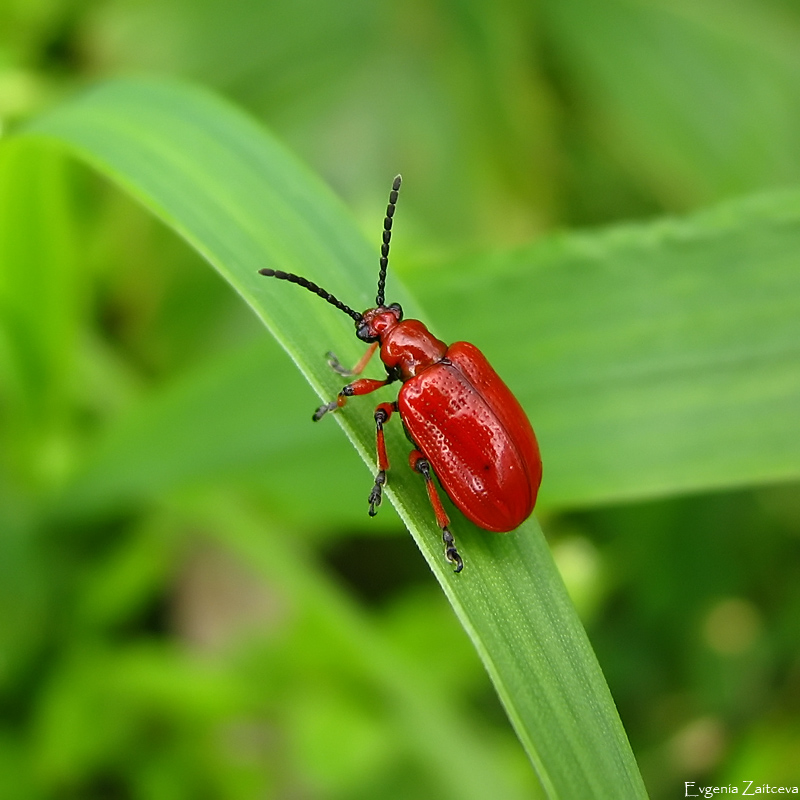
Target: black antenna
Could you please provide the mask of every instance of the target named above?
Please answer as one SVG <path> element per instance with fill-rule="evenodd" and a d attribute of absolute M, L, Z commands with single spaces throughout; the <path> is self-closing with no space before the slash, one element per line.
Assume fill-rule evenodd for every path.
<path fill-rule="evenodd" d="M 385 284 L 391 235 L 392 223 L 402 179 L 401 175 L 397 175 L 394 179 L 389 197 L 389 203 L 387 207 L 382 238 L 380 265 L 380 270 L 378 282 L 378 290 L 376 298 L 376 307 L 383 307 L 385 300 Z"/>
<path fill-rule="evenodd" d="M 302 277 L 279 270 L 274 270 L 267 268 L 259 269 L 260 274 L 268 277 L 272 277 L 294 283 L 305 288 L 321 297 L 329 303 L 350 316 L 355 322 L 360 323 L 363 318 L 362 314 L 355 311 L 345 304 L 340 301 L 333 295 L 312 282 Z"/>

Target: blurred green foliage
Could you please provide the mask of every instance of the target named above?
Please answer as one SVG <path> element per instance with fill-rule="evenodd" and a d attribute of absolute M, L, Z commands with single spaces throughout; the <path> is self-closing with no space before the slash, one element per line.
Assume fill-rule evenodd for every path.
<path fill-rule="evenodd" d="M 800 10 L 786 1 L 572 0 L 379 4 L 234 0 L 70 2 L 4 0 L 0 6 L 0 120 L 4 132 L 98 78 L 134 71 L 184 76 L 216 89 L 266 123 L 335 188 L 376 243 L 388 177 L 402 169 L 407 182 L 393 264 L 449 337 L 475 339 L 554 433 L 554 469 L 579 436 L 595 444 L 595 472 L 550 497 L 543 486 L 544 528 L 590 634 L 653 798 L 682 796 L 683 781 L 800 783 L 800 504 L 797 427 L 785 429 L 800 366 L 790 319 L 800 291 L 796 195 L 774 193 L 665 232 L 661 223 L 537 242 L 547 231 L 661 217 L 800 182 Z M 234 294 L 184 244 L 126 197 L 54 153 L 30 157 L 23 148 L 3 163 L 0 216 L 0 792 L 3 798 L 535 797 L 539 787 L 469 644 L 388 505 L 373 522 L 363 514 L 369 477 L 334 426 L 305 424 L 317 399 Z M 753 378 L 709 387 L 705 366 L 636 395 L 646 439 L 625 440 L 632 400 L 598 441 L 628 373 L 613 371 L 652 340 L 725 353 Z M 709 304 L 702 328 L 681 328 L 684 299 L 708 265 L 708 291 L 721 286 L 747 338 L 714 342 L 715 304 Z M 747 469 L 725 471 L 740 452 L 715 449 L 714 429 L 725 423 L 693 388 L 718 398 L 734 385 Z M 591 309 L 592 293 L 617 318 L 629 307 L 663 327 L 627 330 L 624 342 L 592 316 L 563 320 L 572 308 Z M 615 492 L 613 457 L 638 447 L 635 473 L 662 467 L 661 481 Z M 508 332 L 511 319 L 480 313 L 487 281 L 516 301 L 513 318 L 530 324 L 530 342 Z M 269 461 L 250 421 L 261 409 L 297 437 Z M 764 258 L 764 279 L 742 305 L 733 267 L 742 252 Z M 519 295 L 507 263 L 526 263 L 541 274 L 542 300 Z M 578 326 L 598 331 L 597 350 L 575 367 L 566 333 Z M 688 428 L 644 413 L 664 392 L 702 446 L 682 448 Z M 640 262 L 644 274 L 666 273 L 656 302 L 628 279 Z M 571 405 L 594 386 L 599 422 L 570 418 Z M 177 436 L 154 455 L 145 445 L 155 417 Z M 114 452 L 133 456 L 131 474 L 114 474 L 102 459 Z M 577 264 L 571 285 L 547 271 L 548 260 Z M 592 284 L 587 263 L 629 270 Z M 94 469 L 99 490 L 80 495 L 80 480 Z M 595 358 L 608 353 L 608 369 L 590 372 Z"/>

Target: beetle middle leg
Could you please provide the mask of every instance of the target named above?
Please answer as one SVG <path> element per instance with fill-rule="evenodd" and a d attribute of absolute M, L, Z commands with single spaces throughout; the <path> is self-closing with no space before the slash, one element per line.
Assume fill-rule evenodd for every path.
<path fill-rule="evenodd" d="M 435 514 L 437 523 L 442 531 L 442 536 L 445 549 L 445 556 L 448 561 L 455 566 L 454 573 L 459 573 L 463 568 L 463 562 L 456 548 L 453 536 L 449 530 L 449 518 L 444 509 L 433 481 L 429 462 L 420 451 L 415 449 L 410 453 L 409 462 L 412 469 L 422 474 L 425 480 L 427 493 Z"/>
<path fill-rule="evenodd" d="M 386 472 L 389 468 L 389 462 L 386 450 L 383 426 L 397 409 L 396 403 L 382 403 L 376 407 L 374 414 L 376 426 L 376 445 L 378 461 L 378 472 L 375 478 L 374 485 L 368 499 L 369 505 L 369 515 L 374 517 L 377 513 L 377 508 L 382 502 L 382 488 L 386 482 Z"/>

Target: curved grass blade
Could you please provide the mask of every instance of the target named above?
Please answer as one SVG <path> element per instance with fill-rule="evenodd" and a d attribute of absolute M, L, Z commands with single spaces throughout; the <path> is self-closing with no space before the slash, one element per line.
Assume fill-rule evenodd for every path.
<path fill-rule="evenodd" d="M 330 345 L 347 361 L 359 352 L 349 319 L 321 306 L 317 297 L 259 277 L 256 270 L 266 266 L 305 274 L 355 308 L 369 307 L 375 279 L 376 254 L 361 239 L 338 200 L 257 125 L 217 99 L 187 86 L 150 82 L 123 81 L 107 84 L 31 124 L 26 133 L 59 142 L 130 192 L 194 246 L 233 285 L 291 355 L 321 397 L 333 397 L 341 382 L 328 371 L 321 353 Z M 486 535 L 457 516 L 457 537 L 466 565 L 464 574 L 455 577 L 442 559 L 440 538 L 420 482 L 402 468 L 393 470 L 389 496 L 410 529 L 479 652 L 548 797 L 644 797 L 644 789 L 608 689 L 535 520 L 506 536 Z M 353 404 L 336 417 L 372 471 L 373 430 L 371 416 Z M 389 299 L 401 302 L 410 317 L 419 309 L 391 278 Z M 408 451 L 396 426 L 389 437 L 390 453 Z"/>

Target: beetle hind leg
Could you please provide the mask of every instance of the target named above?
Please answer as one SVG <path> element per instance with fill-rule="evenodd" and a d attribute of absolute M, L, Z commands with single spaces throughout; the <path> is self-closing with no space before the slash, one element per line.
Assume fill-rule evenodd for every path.
<path fill-rule="evenodd" d="M 455 573 L 461 572 L 463 568 L 463 562 L 455 545 L 455 541 L 449 529 L 449 518 L 446 513 L 439 497 L 432 479 L 430 464 L 419 450 L 413 450 L 409 457 L 409 463 L 412 469 L 422 474 L 425 480 L 427 493 L 435 514 L 437 523 L 442 532 L 442 537 L 445 549 L 445 557 L 449 563 L 453 564 Z"/>

